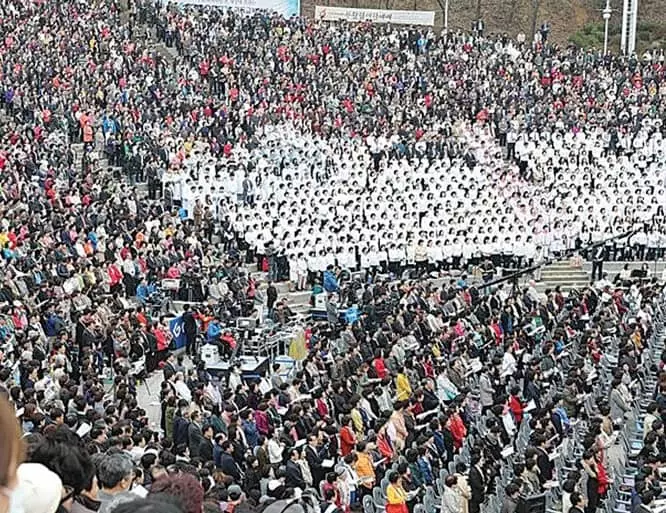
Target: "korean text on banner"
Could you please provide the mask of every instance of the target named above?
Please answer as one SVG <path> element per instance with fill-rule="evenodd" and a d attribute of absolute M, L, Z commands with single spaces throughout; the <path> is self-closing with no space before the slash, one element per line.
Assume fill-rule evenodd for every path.
<path fill-rule="evenodd" d="M 378 9 L 367 9 L 321 6 L 315 6 L 315 19 L 326 21 L 347 21 L 358 22 L 369 21 L 377 23 L 385 23 L 415 25 L 426 25 L 433 26 L 435 22 L 435 11 L 429 11 L 384 10 Z"/>
<path fill-rule="evenodd" d="M 300 0 L 177 0 L 177 3 L 185 5 L 198 5 L 215 7 L 259 10 L 263 10 L 271 12 L 276 12 L 285 17 L 297 16 L 300 15 Z"/>

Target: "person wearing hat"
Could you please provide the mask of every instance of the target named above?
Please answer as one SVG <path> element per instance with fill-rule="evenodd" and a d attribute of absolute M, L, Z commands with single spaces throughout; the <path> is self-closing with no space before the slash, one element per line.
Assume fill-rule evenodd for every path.
<path fill-rule="evenodd" d="M 72 496 L 67 494 L 62 484 L 60 477 L 43 465 L 36 463 L 23 463 L 18 467 L 17 472 L 18 486 L 19 494 L 22 498 L 20 506 L 25 513 L 56 513 L 64 500 L 71 508 Z"/>
<path fill-rule="evenodd" d="M 229 502 L 228 500 L 228 506 L 232 506 L 226 510 L 228 511 L 233 511 L 238 505 L 242 503 L 245 498 L 241 486 L 235 484 L 230 486 L 227 490 Z"/>

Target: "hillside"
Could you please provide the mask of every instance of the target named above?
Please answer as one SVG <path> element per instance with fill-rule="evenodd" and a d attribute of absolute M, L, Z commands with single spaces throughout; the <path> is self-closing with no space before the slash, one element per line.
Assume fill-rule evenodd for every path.
<path fill-rule="evenodd" d="M 603 43 L 603 25 L 601 17 L 601 10 L 605 4 L 605 0 L 449 0 L 449 26 L 453 29 L 470 30 L 472 20 L 476 19 L 478 13 L 485 22 L 487 32 L 517 34 L 522 32 L 530 36 L 535 3 L 537 7 L 537 27 L 545 20 L 550 21 L 552 37 L 559 42 L 566 42 L 572 37 L 580 44 L 586 46 L 595 46 Z M 307 16 L 314 16 L 314 5 L 327 5 L 351 7 L 420 10 L 432 10 L 436 12 L 436 25 L 443 26 L 443 14 L 437 0 L 301 0 L 302 12 Z M 666 11 L 663 0 L 641 0 L 639 6 L 638 48 L 642 50 L 651 45 L 658 45 L 666 49 Z M 609 25 L 611 34 L 611 50 L 619 51 L 619 36 L 621 21 L 622 0 L 611 0 L 611 8 L 615 9 Z"/>

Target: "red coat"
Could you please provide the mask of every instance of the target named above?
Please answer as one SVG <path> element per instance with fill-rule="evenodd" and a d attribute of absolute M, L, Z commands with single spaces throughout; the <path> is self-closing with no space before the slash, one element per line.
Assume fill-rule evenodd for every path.
<path fill-rule="evenodd" d="M 356 442 L 356 437 L 353 431 L 353 429 L 348 426 L 343 426 L 340 432 L 340 447 L 341 453 L 343 457 L 349 454 L 354 450 Z"/>
<path fill-rule="evenodd" d="M 326 402 L 320 398 L 319 397 L 316 401 L 316 406 L 317 412 L 321 418 L 328 418 L 329 416 L 329 410 L 328 406 Z"/>
<path fill-rule="evenodd" d="M 603 463 L 599 462 L 596 463 L 597 473 L 598 487 L 597 492 L 603 496 L 607 491 L 609 487 L 610 480 L 607 472 Z"/>
<path fill-rule="evenodd" d="M 377 434 L 377 448 L 382 456 L 388 460 L 392 460 L 394 455 L 393 448 L 390 441 L 386 435 L 382 434 Z"/>
<path fill-rule="evenodd" d="M 509 408 L 512 412 L 514 416 L 516 423 L 521 423 L 523 416 L 523 406 L 519 399 L 515 396 L 511 395 L 509 399 Z"/>
<path fill-rule="evenodd" d="M 466 428 L 461 418 L 458 414 L 454 414 L 450 419 L 450 431 L 452 435 L 455 447 L 459 449 L 462 445 L 464 439 L 467 433 Z"/>
<path fill-rule="evenodd" d="M 374 366 L 376 372 L 379 379 L 383 379 L 387 377 L 388 373 L 386 369 L 385 364 L 382 358 L 376 358 L 373 362 L 373 368 Z"/>
<path fill-rule="evenodd" d="M 110 285 L 113 286 L 117 284 L 121 281 L 123 276 L 122 273 L 115 264 L 111 264 L 108 268 L 107 272 L 109 277 Z"/>

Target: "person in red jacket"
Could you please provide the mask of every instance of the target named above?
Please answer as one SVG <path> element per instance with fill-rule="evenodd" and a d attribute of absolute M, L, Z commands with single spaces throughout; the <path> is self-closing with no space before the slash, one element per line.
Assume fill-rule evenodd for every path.
<path fill-rule="evenodd" d="M 388 376 L 388 372 L 383 358 L 382 359 L 381 351 L 378 350 L 375 354 L 375 357 L 372 364 L 379 379 L 383 379 Z"/>
<path fill-rule="evenodd" d="M 460 415 L 457 410 L 453 410 L 451 414 L 447 420 L 445 424 L 451 433 L 453 440 L 455 449 L 460 449 L 462 446 L 465 437 L 467 433 L 467 429 Z"/>
<path fill-rule="evenodd" d="M 340 431 L 340 450 L 343 457 L 349 454 L 353 451 L 355 446 L 357 442 L 356 436 L 354 431 L 353 422 L 351 416 L 347 415 L 342 418 L 342 427 Z"/>
<path fill-rule="evenodd" d="M 522 403 L 518 396 L 521 389 L 517 386 L 513 386 L 510 391 L 510 396 L 508 402 L 509 408 L 513 414 L 515 421 L 518 427 L 522 421 L 523 417 L 523 412 L 524 408 Z"/>
<path fill-rule="evenodd" d="M 112 292 L 117 292 L 122 286 L 122 281 L 123 275 L 119 268 L 114 264 L 110 264 L 107 271 L 109 278 L 109 284 Z"/>
<path fill-rule="evenodd" d="M 386 458 L 387 461 L 392 461 L 395 455 L 392 443 L 389 437 L 386 432 L 386 423 L 378 427 L 377 432 L 376 439 L 377 449 L 383 458 Z"/>

